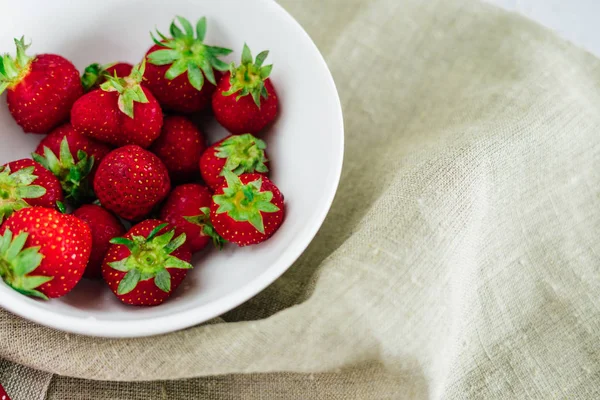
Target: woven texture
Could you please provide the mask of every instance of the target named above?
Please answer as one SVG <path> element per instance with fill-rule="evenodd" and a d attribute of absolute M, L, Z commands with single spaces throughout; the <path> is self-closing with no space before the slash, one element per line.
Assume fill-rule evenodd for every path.
<path fill-rule="evenodd" d="M 37 382 L 41 395 L 51 399 L 413 399 L 600 398 L 600 148 L 600 61 L 528 21 L 483 4 L 459 0 L 305 0 L 284 0 L 283 5 L 305 26 L 328 60 L 342 97 L 347 133 L 346 161 L 339 192 L 327 221 L 309 249 L 289 272 L 256 298 L 210 324 L 159 337 L 133 340 L 102 340 L 56 332 L 0 311 L 0 356 L 8 361 L 0 365 L 9 375 L 16 363 L 47 372 L 25 372 L 21 389 L 9 383 L 14 400 L 36 399 L 22 392 Z"/>

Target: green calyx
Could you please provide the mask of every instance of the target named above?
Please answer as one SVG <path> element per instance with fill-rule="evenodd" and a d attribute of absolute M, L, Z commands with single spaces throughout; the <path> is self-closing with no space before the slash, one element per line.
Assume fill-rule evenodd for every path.
<path fill-rule="evenodd" d="M 133 67 L 131 74 L 127 77 L 123 78 L 117 77 L 116 72 L 114 76 L 106 75 L 107 81 L 101 85 L 101 89 L 107 92 L 112 92 L 116 91 L 119 93 L 118 106 L 121 111 L 131 118 L 134 118 L 134 102 L 145 103 L 149 102 L 140 84 L 142 81 L 146 63 L 145 58 L 141 63 Z"/>
<path fill-rule="evenodd" d="M 34 58 L 26 55 L 26 50 L 30 47 L 31 43 L 26 45 L 23 37 L 14 40 L 17 50 L 15 59 L 8 54 L 4 54 L 0 63 L 0 94 L 5 90 L 14 86 L 21 81 L 22 77 L 28 73 L 31 62 Z"/>
<path fill-rule="evenodd" d="M 48 147 L 44 146 L 44 156 L 32 152 L 32 158 L 54 174 L 59 180 L 67 198 L 71 199 L 77 204 L 94 196 L 88 177 L 94 165 L 94 156 L 89 156 L 83 151 L 78 151 L 77 155 L 78 161 L 76 162 L 69 148 L 66 136 L 61 142 L 60 147 L 60 153 L 58 158 Z"/>
<path fill-rule="evenodd" d="M 210 210 L 207 206 L 200 209 L 201 214 L 194 216 L 188 216 L 182 217 L 187 221 L 196 225 L 200 226 L 202 229 L 202 234 L 211 238 L 214 246 L 218 249 L 221 250 L 226 242 L 226 240 L 219 235 L 214 228 L 210 219 Z"/>
<path fill-rule="evenodd" d="M 230 54 L 233 50 L 204 44 L 207 26 L 206 18 L 202 17 L 197 23 L 195 29 L 187 19 L 177 16 L 176 20 L 180 23 L 181 29 L 174 20 L 170 27 L 171 39 L 157 30 L 157 34 L 161 40 L 157 39 L 151 32 L 152 41 L 163 49 L 152 52 L 147 57 L 150 63 L 156 65 L 171 65 L 164 76 L 171 81 L 186 72 L 191 85 L 199 91 L 203 88 L 205 77 L 213 86 L 217 84 L 213 70 L 226 71 L 229 66 L 218 58 Z"/>
<path fill-rule="evenodd" d="M 158 237 L 158 233 L 168 224 L 162 224 L 154 228 L 147 237 L 139 236 L 134 236 L 130 239 L 126 238 L 116 238 L 111 240 L 112 244 L 124 245 L 131 251 L 130 256 L 119 261 L 108 263 L 114 269 L 126 273 L 119 285 L 117 291 L 120 296 L 133 291 L 139 282 L 153 279 L 156 286 L 163 291 L 167 293 L 171 291 L 171 277 L 167 268 L 192 269 L 191 264 L 171 255 L 177 249 L 185 243 L 186 235 L 182 234 L 173 240 L 176 231 L 172 230 Z"/>
<path fill-rule="evenodd" d="M 47 299 L 46 295 L 35 289 L 54 278 L 53 277 L 41 276 L 29 276 L 41 263 L 43 255 L 39 253 L 40 247 L 31 247 L 23 249 L 29 234 L 23 232 L 13 238 L 13 233 L 7 229 L 3 235 L 0 235 L 0 278 L 8 285 L 17 291 L 25 295 L 38 297 L 43 299 Z"/>
<path fill-rule="evenodd" d="M 61 214 L 67 214 L 67 209 L 64 203 L 60 201 L 57 201 L 56 203 L 56 207 Z"/>
<path fill-rule="evenodd" d="M 222 142 L 216 149 L 217 151 L 216 156 L 220 158 L 225 158 L 226 162 L 223 170 L 228 170 L 233 171 L 236 175 L 240 175 L 244 173 L 248 173 L 257 172 L 264 173 L 268 172 L 268 168 L 265 163 L 268 161 L 265 155 L 266 143 L 250 134 L 232 136 Z"/>
<path fill-rule="evenodd" d="M 229 96 L 237 93 L 236 101 L 247 95 L 251 95 L 256 105 L 260 108 L 261 98 L 268 98 L 268 93 L 264 85 L 264 81 L 268 78 L 272 70 L 273 65 L 262 66 L 269 53 L 268 51 L 264 51 L 258 54 L 254 62 L 248 45 L 244 44 L 240 66 L 237 68 L 233 62 L 230 66 L 230 81 L 231 87 L 229 91 L 223 93 L 224 95 Z"/>
<path fill-rule="evenodd" d="M 247 184 L 243 184 L 238 176 L 231 171 L 225 170 L 223 174 L 227 182 L 227 186 L 223 190 L 223 194 L 213 196 L 213 200 L 219 207 L 216 212 L 218 214 L 225 213 L 234 220 L 240 222 L 248 222 L 261 233 L 265 233 L 263 220 L 261 212 L 268 213 L 276 212 L 281 209 L 271 202 L 273 198 L 273 193 L 269 191 L 262 192 L 260 189 L 262 185 L 262 177 L 256 180 Z"/>
<path fill-rule="evenodd" d="M 8 166 L 0 166 L 0 223 L 14 212 L 24 208 L 30 207 L 26 200 L 41 197 L 47 192 L 44 187 L 36 185 L 31 185 L 37 177 L 34 173 L 35 168 L 33 166 L 21 169 L 13 173 Z"/>
<path fill-rule="evenodd" d="M 86 92 L 95 87 L 96 85 L 101 79 L 103 76 L 106 80 L 110 76 L 107 72 L 107 69 L 115 65 L 117 63 L 111 63 L 103 65 L 97 64 L 99 63 L 94 63 L 85 68 L 84 72 L 81 78 L 81 81 L 85 91 Z"/>

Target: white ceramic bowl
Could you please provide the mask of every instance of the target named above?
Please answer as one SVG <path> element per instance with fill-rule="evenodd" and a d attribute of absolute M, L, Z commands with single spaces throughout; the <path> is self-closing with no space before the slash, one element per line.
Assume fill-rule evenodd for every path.
<path fill-rule="evenodd" d="M 272 164 L 272 178 L 285 195 L 287 211 L 286 221 L 272 239 L 258 246 L 239 248 L 229 244 L 223 252 L 211 251 L 198 255 L 194 262 L 195 268 L 170 300 L 158 307 L 140 308 L 122 305 L 102 282 L 82 281 L 73 292 L 62 298 L 45 302 L 27 298 L 0 283 L 0 307 L 38 323 L 69 332 L 106 337 L 134 337 L 166 333 L 199 324 L 236 307 L 265 288 L 286 271 L 306 248 L 320 227 L 331 205 L 340 177 L 343 155 L 343 121 L 340 103 L 333 79 L 319 51 L 299 24 L 273 0 L 231 1 L 191 0 L 105 0 L 99 1 L 47 0 L 22 0 L 6 3 L 0 17 L 0 51 L 14 53 L 12 38 L 24 35 L 33 42 L 30 53 L 57 53 L 73 61 L 80 70 L 92 62 L 139 61 L 151 45 L 149 31 L 157 26 L 165 33 L 173 17 L 180 14 L 194 22 L 203 15 L 208 19 L 207 43 L 233 48 L 234 52 L 227 61 L 239 60 L 243 43 L 247 42 L 255 54 L 265 49 L 272 51 L 267 61 L 274 64 L 272 79 L 280 97 L 281 115 L 277 122 L 265 135 Z M 2 98 L 0 105 L 0 163 L 27 157 L 42 137 L 35 135 L 25 135 L 12 119 Z M 203 128 L 212 142 L 227 133 L 215 123 L 210 122 Z"/>

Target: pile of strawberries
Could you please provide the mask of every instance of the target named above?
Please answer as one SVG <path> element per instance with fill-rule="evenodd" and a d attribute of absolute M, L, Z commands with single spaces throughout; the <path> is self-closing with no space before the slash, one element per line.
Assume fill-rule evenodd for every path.
<path fill-rule="evenodd" d="M 220 59 L 231 53 L 230 49 L 205 44 L 206 18 L 201 18 L 195 27 L 186 19 L 179 17 L 170 26 L 170 37 L 158 32 L 151 36 L 154 43 L 138 66 L 122 63 L 88 66 L 81 77 L 72 63 L 59 55 L 45 54 L 29 57 L 24 39 L 16 40 L 17 56 L 4 55 L 0 64 L 0 93 L 6 91 L 9 111 L 25 132 L 47 134 L 29 159 L 19 160 L 0 166 L 0 276 L 5 283 L 21 293 L 46 299 L 68 294 L 82 278 L 103 279 L 122 302 L 134 305 L 158 305 L 165 301 L 182 282 L 191 267 L 191 256 L 211 243 L 220 249 L 227 241 L 242 246 L 257 244 L 270 238 L 284 220 L 284 199 L 278 188 L 268 179 L 269 165 L 265 142 L 255 136 L 272 123 L 279 113 L 277 95 L 269 77 L 273 65 L 262 65 L 269 54 L 266 50 L 253 59 L 249 48 L 244 44 L 240 65 L 227 64 Z M 190 117 L 210 112 L 232 135 L 208 147 L 202 132 Z"/>

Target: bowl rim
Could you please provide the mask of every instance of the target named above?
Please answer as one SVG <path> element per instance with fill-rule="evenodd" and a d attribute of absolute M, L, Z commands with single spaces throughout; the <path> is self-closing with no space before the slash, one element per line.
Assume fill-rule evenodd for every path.
<path fill-rule="evenodd" d="M 291 267 L 312 241 L 321 227 L 331 207 L 339 185 L 343 165 L 345 136 L 343 114 L 341 103 L 335 82 L 326 61 L 311 37 L 291 14 L 275 1 L 267 0 L 262 3 L 279 9 L 283 18 L 296 28 L 299 34 L 304 35 L 318 56 L 319 61 L 327 72 L 328 91 L 334 94 L 333 100 L 337 106 L 335 118 L 339 127 L 339 146 L 336 153 L 331 153 L 333 163 L 338 163 L 334 167 L 334 181 L 326 187 L 324 195 L 324 206 L 315 218 L 313 225 L 301 239 L 293 243 L 270 268 L 245 284 L 242 288 L 219 299 L 202 306 L 204 312 L 200 313 L 196 307 L 166 315 L 131 321 L 122 321 L 98 319 L 94 317 L 83 318 L 57 313 L 49 316 L 46 310 L 37 306 L 32 302 L 25 301 L 16 303 L 0 299 L 1 306 L 9 312 L 45 326 L 66 332 L 94 337 L 117 338 L 129 338 L 153 336 L 177 331 L 197 325 L 223 314 L 244 303 L 265 289 Z"/>

